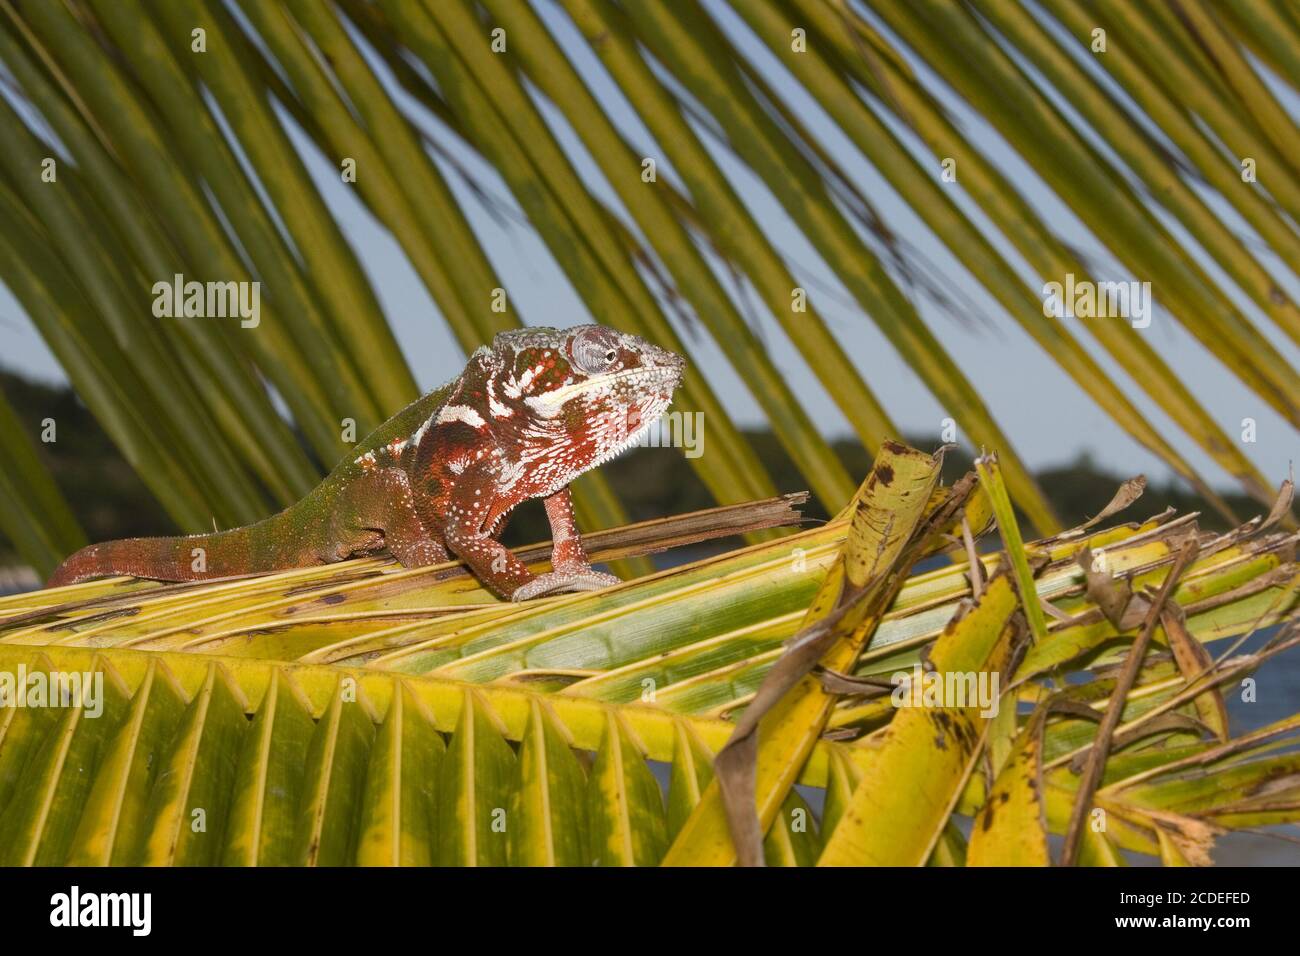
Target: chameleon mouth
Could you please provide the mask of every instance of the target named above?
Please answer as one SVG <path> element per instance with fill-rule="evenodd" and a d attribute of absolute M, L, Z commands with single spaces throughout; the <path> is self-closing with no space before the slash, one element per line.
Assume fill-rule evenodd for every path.
<path fill-rule="evenodd" d="M 605 452 L 592 461 L 583 471 L 594 469 L 638 445 L 643 437 L 654 427 L 671 404 L 671 389 L 665 393 L 656 396 L 655 400 L 644 410 L 629 411 L 627 419 L 629 429 L 623 440 L 612 446 Z"/>
<path fill-rule="evenodd" d="M 670 401 L 672 393 L 681 381 L 682 369 L 665 366 L 651 366 L 623 370 L 556 389 L 545 396 L 547 403 L 558 406 L 578 394 L 602 390 L 633 389 L 647 392 Z"/>

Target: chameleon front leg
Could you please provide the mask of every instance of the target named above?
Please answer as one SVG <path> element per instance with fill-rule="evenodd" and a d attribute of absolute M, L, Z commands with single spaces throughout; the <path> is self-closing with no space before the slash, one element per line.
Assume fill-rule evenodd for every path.
<path fill-rule="evenodd" d="M 492 590 L 517 602 L 559 591 L 594 590 L 619 583 L 618 578 L 591 570 L 581 546 L 566 495 L 567 526 L 557 522 L 555 507 L 547 498 L 547 510 L 555 536 L 555 570 L 536 576 L 507 548 L 488 533 L 492 497 L 488 489 L 494 487 L 495 474 L 486 468 L 468 470 L 460 476 L 450 500 L 444 526 L 444 538 L 449 549 L 469 565 L 479 579 Z"/>
<path fill-rule="evenodd" d="M 596 590 L 621 583 L 619 578 L 593 569 L 582 545 L 574 517 L 570 490 L 567 486 L 558 492 L 547 497 L 543 501 L 552 531 L 552 570 L 522 585 L 511 595 L 512 600 L 519 601 L 559 591 L 577 591 Z"/>
<path fill-rule="evenodd" d="M 592 584 L 593 588 L 611 586 L 621 582 L 616 576 L 595 571 L 582 545 L 574 514 L 571 489 L 567 486 L 542 500 L 544 505 L 552 533 L 552 566 L 556 574 L 579 577 Z"/>

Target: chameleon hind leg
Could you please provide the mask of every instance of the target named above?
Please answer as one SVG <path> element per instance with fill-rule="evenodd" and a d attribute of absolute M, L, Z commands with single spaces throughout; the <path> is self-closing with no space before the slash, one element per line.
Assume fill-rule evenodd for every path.
<path fill-rule="evenodd" d="M 336 540 L 339 550 L 354 553 L 383 547 L 404 567 L 423 567 L 448 561 L 448 552 L 436 532 L 423 521 L 415 504 L 415 495 L 406 472 L 396 467 L 373 470 L 361 477 L 349 487 L 349 501 L 336 503 Z"/>

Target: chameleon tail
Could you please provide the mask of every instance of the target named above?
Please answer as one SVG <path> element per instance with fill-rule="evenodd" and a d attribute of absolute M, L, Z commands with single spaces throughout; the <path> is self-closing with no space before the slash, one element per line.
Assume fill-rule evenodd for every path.
<path fill-rule="evenodd" d="M 164 581 L 193 581 L 273 570 L 284 566 L 283 557 L 267 544 L 284 538 L 278 534 L 283 516 L 278 515 L 258 524 L 215 533 L 183 536 L 123 539 L 90 545 L 72 554 L 54 572 L 45 586 L 58 587 L 97 577 L 125 575 Z"/>

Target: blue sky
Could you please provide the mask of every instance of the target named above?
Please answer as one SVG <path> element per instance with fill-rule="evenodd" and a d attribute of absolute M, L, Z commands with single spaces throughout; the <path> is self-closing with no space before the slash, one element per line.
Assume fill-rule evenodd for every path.
<path fill-rule="evenodd" d="M 1084 451 L 1115 472 L 1163 478 L 1169 471 L 1119 429 L 1039 349 L 960 266 L 766 50 L 719 0 L 706 1 L 734 42 L 767 75 L 795 111 L 870 197 L 888 224 L 937 270 L 948 297 L 969 307 L 971 321 L 959 321 L 923 297 L 917 301 L 925 321 L 971 379 L 1024 458 L 1033 468 L 1068 462 Z M 804 239 L 760 182 L 707 134 L 704 138 L 761 224 L 772 236 L 874 391 L 908 434 L 937 436 L 946 415 Z M 297 136 L 312 173 L 357 251 L 421 386 L 432 387 L 456 374 L 464 358 L 399 247 L 338 178 L 337 166 Z M 525 225 L 498 223 L 445 164 L 442 168 L 509 291 L 512 305 L 529 324 L 569 325 L 595 320 L 618 325 L 618 316 L 591 316 L 536 236 Z M 1239 435 L 1241 418 L 1256 418 L 1259 438 L 1245 450 L 1271 480 L 1281 481 L 1297 451 L 1295 432 L 1220 365 L 1166 313 L 1159 311 L 1147 333 L 1156 349 L 1186 379 L 1231 437 Z M 1061 237 L 1093 264 L 1099 279 L 1143 279 L 1127 273 L 990 127 L 961 103 L 920 62 L 913 62 L 973 141 L 1001 164 Z M 659 157 L 658 175 L 677 181 L 672 168 L 554 4 L 542 3 L 538 9 L 639 153 Z M 847 435 L 847 424 L 769 315 L 752 309 L 761 337 L 827 436 Z M 0 284 L 0 363 L 45 380 L 62 380 L 61 371 L 18 305 Z M 740 423 L 757 424 L 762 420 L 754 399 L 703 332 L 683 334 L 696 350 L 696 362 Z M 617 210 L 619 201 L 560 116 L 543 108 L 588 186 Z M 1230 486 L 1227 477 L 1133 388 L 1131 396 L 1212 484 Z M 1300 366 L 1300 353 L 1241 294 L 1233 294 L 1240 307 L 1294 365 Z M 457 157 L 508 203 L 510 193 L 490 169 L 460 148 Z M 1265 249 L 1260 261 L 1299 300 L 1300 286 Z M 1207 197 L 1234 230 L 1262 249 L 1246 224 L 1229 208 Z M 1265 76 L 1292 116 L 1300 116 L 1300 102 L 1289 88 Z M 1132 387 L 1109 358 L 1084 335 L 1085 344 L 1122 387 Z M 1042 285 L 1007 243 L 997 244 L 1035 290 Z M 1188 246 L 1224 288 L 1235 290 L 1199 248 Z M 446 144 L 453 139 L 427 116 L 421 121 Z M 958 203 L 980 223 L 978 208 L 957 191 Z M 1064 319 L 1072 333 L 1086 328 L 1088 320 Z M 1185 238 L 1177 222 L 1161 215 L 1175 235 Z"/>

